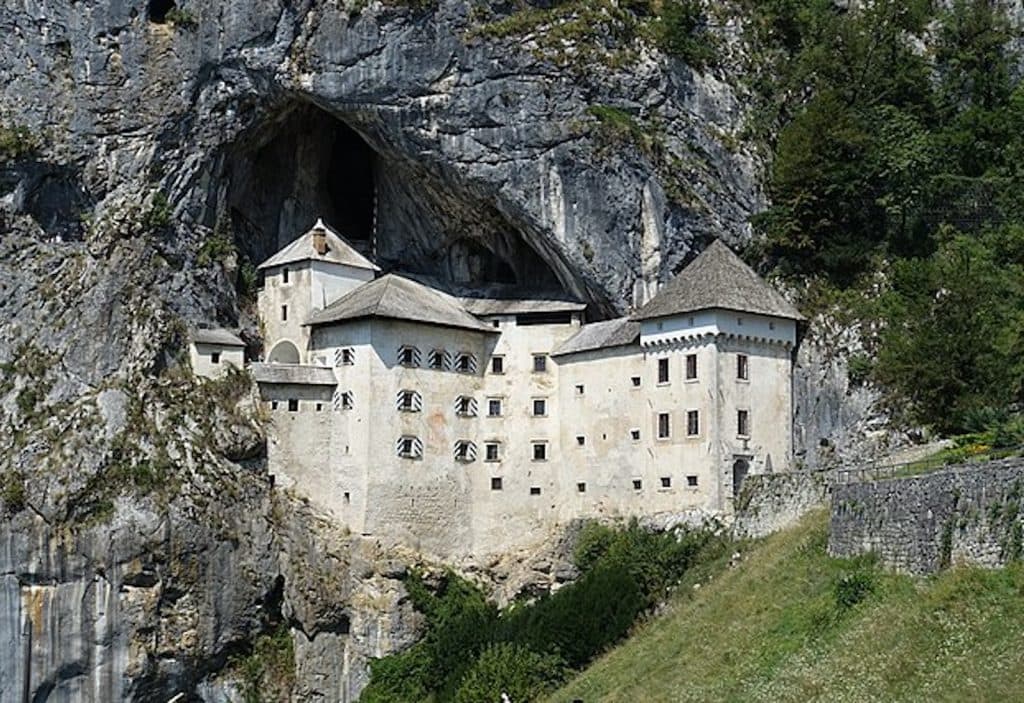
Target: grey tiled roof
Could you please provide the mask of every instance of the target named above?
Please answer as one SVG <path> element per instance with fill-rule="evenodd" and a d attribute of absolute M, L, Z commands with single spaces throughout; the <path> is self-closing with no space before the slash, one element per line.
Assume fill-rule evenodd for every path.
<path fill-rule="evenodd" d="M 656 296 L 633 315 L 633 319 L 642 320 L 715 308 L 719 308 L 799 320 L 804 319 L 797 309 L 720 241 L 716 240 L 681 272 L 661 289 Z"/>
<path fill-rule="evenodd" d="M 337 381 L 332 369 L 320 366 L 267 363 L 253 363 L 248 366 L 256 383 L 273 384 L 335 386 Z"/>
<path fill-rule="evenodd" d="M 230 331 L 222 328 L 213 328 L 211 329 L 195 329 L 190 332 L 190 338 L 192 342 L 200 344 L 207 344 L 225 346 L 245 347 L 245 344 L 237 335 Z"/>
<path fill-rule="evenodd" d="M 310 260 L 348 265 L 352 267 L 380 271 L 378 267 L 357 251 L 338 233 L 320 220 L 311 229 L 258 266 L 260 270 L 291 263 Z M 324 255 L 318 254 L 313 245 L 313 232 L 318 229 L 324 229 L 328 249 Z"/>
<path fill-rule="evenodd" d="M 640 336 L 640 323 L 624 317 L 611 320 L 584 325 L 576 334 L 567 340 L 551 354 L 557 356 L 634 344 Z"/>
<path fill-rule="evenodd" d="M 464 309 L 456 298 L 396 274 L 388 274 L 371 282 L 361 285 L 326 308 L 313 314 L 307 323 L 314 326 L 369 317 L 379 317 L 418 322 L 491 333 L 498 332 L 492 327 L 479 320 Z"/>
<path fill-rule="evenodd" d="M 501 298 L 479 297 L 463 297 L 461 300 L 466 310 L 476 315 L 526 314 L 533 313 L 574 312 L 586 309 L 586 304 L 578 301 L 565 299 L 531 298 Z"/>

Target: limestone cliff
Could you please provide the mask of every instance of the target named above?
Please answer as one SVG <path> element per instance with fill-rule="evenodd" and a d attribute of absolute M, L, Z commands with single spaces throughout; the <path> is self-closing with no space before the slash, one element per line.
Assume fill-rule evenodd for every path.
<path fill-rule="evenodd" d="M 615 14 L 597 17 L 597 37 L 524 24 L 516 31 L 514 3 L 455 0 L 275 0 L 184 2 L 165 0 L 39 0 L 0 7 L 0 319 L 0 495 L 5 513 L 0 528 L 0 701 L 231 699 L 228 671 L 248 654 L 256 634 L 285 623 L 297 643 L 296 695 L 302 700 L 351 700 L 366 679 L 365 660 L 406 644 L 417 632 L 390 558 L 322 523 L 303 506 L 272 491 L 261 462 L 260 414 L 245 401 L 244 385 L 195 384 L 180 371 L 185 324 L 241 325 L 258 345 L 251 309 L 252 266 L 322 215 L 386 265 L 425 272 L 457 284 L 514 283 L 538 288 L 561 287 L 590 301 L 598 314 L 625 310 L 715 236 L 738 245 L 748 237 L 747 217 L 763 206 L 759 151 L 743 141 L 742 32 L 733 19 L 716 26 L 724 59 L 714 70 L 697 71 L 636 38 L 625 48 L 599 33 L 615 26 Z M 824 417 L 811 408 L 809 443 L 846 418 L 839 410 Z M 845 384 L 827 374 L 809 378 L 808 398 L 820 383 Z"/>

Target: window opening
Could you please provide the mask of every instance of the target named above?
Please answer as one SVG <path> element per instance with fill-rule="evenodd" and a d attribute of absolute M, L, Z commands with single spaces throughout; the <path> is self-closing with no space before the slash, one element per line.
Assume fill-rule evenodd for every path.
<path fill-rule="evenodd" d="M 492 462 L 500 460 L 500 442 L 489 442 L 485 444 L 485 460 Z"/>
<path fill-rule="evenodd" d="M 641 377 L 639 376 L 632 376 L 631 378 L 631 382 L 633 387 L 636 388 L 641 386 Z"/>
<path fill-rule="evenodd" d="M 289 270 L 286 266 L 282 270 L 282 283 L 286 284 L 289 283 Z"/>
<path fill-rule="evenodd" d="M 534 399 L 533 401 L 532 412 L 533 416 L 537 417 L 541 417 L 546 416 L 546 399 Z"/>
<path fill-rule="evenodd" d="M 533 454 L 533 461 L 546 461 L 548 457 L 547 452 L 548 447 L 546 442 L 534 442 L 532 446 Z"/>
<path fill-rule="evenodd" d="M 428 364 L 430 368 L 437 370 L 443 370 L 447 368 L 448 364 L 448 357 L 447 352 L 443 349 L 433 349 L 428 356 Z"/>
<path fill-rule="evenodd" d="M 577 485 L 577 492 L 582 493 L 586 492 L 586 483 L 584 482 L 578 482 Z"/>
<path fill-rule="evenodd" d="M 687 434 L 690 436 L 694 436 L 699 434 L 699 413 L 695 410 L 687 411 Z"/>
<path fill-rule="evenodd" d="M 456 461 L 466 463 L 475 461 L 477 452 L 475 443 L 469 440 L 459 440 L 455 443 L 453 453 Z"/>
<path fill-rule="evenodd" d="M 502 414 L 502 400 L 497 398 L 488 399 L 488 417 L 500 417 Z"/>
<path fill-rule="evenodd" d="M 632 482 L 633 489 L 637 491 L 642 490 L 642 480 L 638 479 L 634 479 Z"/>
<path fill-rule="evenodd" d="M 491 370 L 493 374 L 504 374 L 504 356 L 494 356 L 491 360 Z"/>
<path fill-rule="evenodd" d="M 219 364 L 221 357 L 221 352 L 211 352 L 211 364 Z"/>
<path fill-rule="evenodd" d="M 287 321 L 288 317 L 288 306 L 286 305 L 282 305 L 281 308 L 281 320 L 283 321 Z"/>
<path fill-rule="evenodd" d="M 491 490 L 496 491 L 500 491 L 503 487 L 503 481 L 501 477 L 492 477 L 490 481 Z"/>
<path fill-rule="evenodd" d="M 475 372 L 477 368 L 477 364 L 475 356 L 470 353 L 463 352 L 457 355 L 455 361 L 455 370 L 460 373 L 471 373 Z"/>
<path fill-rule="evenodd" d="M 634 441 L 639 441 L 641 436 L 640 430 L 636 428 L 630 430 L 631 439 Z"/>
<path fill-rule="evenodd" d="M 541 488 L 538 486 L 532 486 L 529 491 L 531 496 L 537 496 L 541 495 Z"/>
<path fill-rule="evenodd" d="M 669 438 L 671 433 L 670 417 L 670 413 L 659 413 L 658 418 L 658 439 L 664 439 Z"/>
<path fill-rule="evenodd" d="M 697 354 L 688 354 L 686 357 L 686 380 L 692 380 L 697 379 Z"/>
<path fill-rule="evenodd" d="M 741 380 L 749 380 L 749 363 L 748 356 L 744 354 L 737 354 L 737 378 Z"/>
<path fill-rule="evenodd" d="M 671 477 L 661 477 L 660 482 L 661 480 L 661 488 L 670 488 L 672 483 Z"/>
<path fill-rule="evenodd" d="M 547 371 L 547 355 L 543 354 L 535 354 L 533 357 L 533 371 L 538 373 Z"/>
<path fill-rule="evenodd" d="M 415 436 L 401 436 L 396 443 L 396 452 L 399 457 L 412 459 L 421 458 L 423 445 L 420 439 Z"/>
<path fill-rule="evenodd" d="M 299 409 L 299 403 L 298 399 L 288 399 L 288 412 L 297 412 Z"/>
<path fill-rule="evenodd" d="M 669 364 L 669 359 L 665 358 L 658 359 L 658 383 L 661 384 L 669 383 L 670 379 Z"/>
<path fill-rule="evenodd" d="M 698 476 L 694 475 L 689 475 L 685 478 L 687 478 L 687 485 L 690 487 L 698 487 Z"/>
<path fill-rule="evenodd" d="M 403 412 L 420 412 L 422 409 L 422 395 L 418 392 L 414 390 L 401 390 L 397 393 L 396 400 L 396 409 Z"/>
<path fill-rule="evenodd" d="M 402 346 L 398 351 L 397 359 L 399 364 L 406 367 L 418 367 L 420 363 L 420 352 L 415 346 Z"/>
<path fill-rule="evenodd" d="M 586 440 L 584 435 L 580 435 L 576 436 L 576 441 L 579 446 L 585 446 L 585 444 Z"/>
<path fill-rule="evenodd" d="M 749 414 L 749 410 L 737 410 L 737 434 L 740 436 L 749 436 L 750 432 Z"/>

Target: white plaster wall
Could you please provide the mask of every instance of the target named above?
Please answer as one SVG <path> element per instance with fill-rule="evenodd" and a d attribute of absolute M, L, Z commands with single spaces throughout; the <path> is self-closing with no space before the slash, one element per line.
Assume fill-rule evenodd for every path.
<path fill-rule="evenodd" d="M 200 343 L 191 343 L 190 348 L 190 361 L 194 375 L 206 378 L 219 378 L 225 373 L 229 365 L 241 369 L 245 363 L 243 347 L 238 347 Z M 220 362 L 215 365 L 212 360 L 213 353 L 220 353 Z"/>
<path fill-rule="evenodd" d="M 310 300 L 310 308 L 315 311 L 326 307 L 344 295 L 365 283 L 374 280 L 375 275 L 374 271 L 368 269 L 351 267 L 320 261 L 311 261 L 310 266 L 311 273 Z"/>
<path fill-rule="evenodd" d="M 722 334 L 747 336 L 785 344 L 796 344 L 796 321 L 767 316 L 717 309 L 642 321 L 641 327 L 641 346 L 674 343 L 683 337 L 695 337 Z"/>
<path fill-rule="evenodd" d="M 264 358 L 268 359 L 275 346 L 282 341 L 290 341 L 299 351 L 300 363 L 309 363 L 309 330 L 303 326 L 312 311 L 310 303 L 311 297 L 310 292 L 312 275 L 308 262 L 291 264 L 286 267 L 274 267 L 265 271 L 263 288 L 258 292 L 257 301 L 264 342 Z M 283 268 L 289 269 L 289 282 L 284 284 L 282 273 Z M 287 320 L 282 320 L 281 309 L 286 304 L 288 308 Z"/>

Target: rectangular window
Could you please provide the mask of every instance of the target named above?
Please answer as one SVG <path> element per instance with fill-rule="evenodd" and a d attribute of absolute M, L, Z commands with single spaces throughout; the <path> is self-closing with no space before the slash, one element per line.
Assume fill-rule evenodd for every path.
<path fill-rule="evenodd" d="M 502 400 L 498 398 L 492 398 L 488 400 L 488 417 L 500 417 L 502 414 Z"/>
<path fill-rule="evenodd" d="M 586 491 L 586 483 L 584 482 L 578 482 L 577 485 L 577 491 L 580 493 L 585 493 Z"/>
<path fill-rule="evenodd" d="M 485 460 L 492 462 L 500 461 L 501 452 L 500 451 L 501 445 L 497 442 L 489 442 L 485 444 Z"/>
<path fill-rule="evenodd" d="M 289 270 L 286 266 L 282 270 L 282 283 L 286 284 L 289 283 Z"/>
<path fill-rule="evenodd" d="M 662 488 L 670 488 L 672 484 L 671 477 L 661 477 L 660 481 Z"/>
<path fill-rule="evenodd" d="M 504 356 L 493 356 L 491 360 L 491 372 L 494 374 L 504 374 Z"/>
<path fill-rule="evenodd" d="M 458 416 L 465 417 L 472 417 L 476 415 L 477 406 L 475 400 L 470 396 L 459 396 L 456 400 L 455 411 Z"/>
<path fill-rule="evenodd" d="M 640 429 L 635 428 L 630 431 L 632 441 L 639 441 L 641 437 Z"/>
<path fill-rule="evenodd" d="M 642 480 L 640 479 L 633 479 L 632 483 L 633 489 L 637 491 L 642 490 Z"/>
<path fill-rule="evenodd" d="M 737 434 L 742 437 L 749 436 L 750 432 L 749 411 L 747 410 L 737 410 Z"/>
<path fill-rule="evenodd" d="M 221 353 L 219 352 L 211 352 L 211 364 L 220 364 Z"/>
<path fill-rule="evenodd" d="M 541 417 L 546 416 L 546 399 L 533 399 L 532 413 L 534 417 Z"/>
<path fill-rule="evenodd" d="M 687 483 L 688 487 L 698 487 L 698 477 L 695 475 L 689 475 L 685 478 L 687 478 Z"/>
<path fill-rule="evenodd" d="M 354 348 L 344 348 L 340 350 L 340 359 L 341 365 L 354 365 Z"/>
<path fill-rule="evenodd" d="M 576 441 L 579 447 L 580 446 L 585 446 L 586 440 L 585 436 L 583 435 L 579 435 L 577 436 L 576 437 Z"/>
<path fill-rule="evenodd" d="M 575 388 L 577 397 L 578 396 L 583 396 L 585 393 L 585 386 L 582 384 L 576 384 Z"/>
<path fill-rule="evenodd" d="M 533 372 L 547 372 L 547 355 L 543 354 L 535 354 L 533 357 Z"/>
<path fill-rule="evenodd" d="M 272 402 L 271 400 L 271 409 L 273 410 L 277 410 L 279 404 L 277 400 L 273 400 Z"/>
<path fill-rule="evenodd" d="M 399 457 L 404 458 L 410 458 L 414 459 L 422 457 L 422 442 L 418 437 L 412 436 L 401 436 L 396 443 L 396 452 Z"/>
<path fill-rule="evenodd" d="M 548 457 L 548 453 L 547 451 L 548 447 L 546 442 L 533 442 L 532 447 L 533 461 L 546 461 Z"/>
<path fill-rule="evenodd" d="M 688 354 L 686 357 L 686 380 L 693 380 L 697 379 L 697 354 Z"/>
<path fill-rule="evenodd" d="M 474 461 L 476 457 L 476 445 L 472 442 L 468 440 L 458 440 L 454 446 L 454 460 L 465 463 Z"/>
<path fill-rule="evenodd" d="M 288 306 L 286 305 L 282 305 L 281 308 L 281 320 L 283 321 L 287 321 L 288 317 Z"/>
<path fill-rule="evenodd" d="M 737 379 L 742 380 L 749 380 L 749 363 L 748 356 L 744 354 L 737 354 Z"/>
<path fill-rule="evenodd" d="M 699 425 L 699 412 L 696 410 L 691 410 L 687 412 L 687 436 L 694 436 L 699 435 L 700 430 Z"/>
<path fill-rule="evenodd" d="M 669 383 L 670 379 L 669 363 L 669 359 L 663 358 L 658 360 L 658 384 L 664 384 Z"/>
<path fill-rule="evenodd" d="M 296 399 L 288 399 L 288 412 L 297 412 L 299 409 L 299 401 Z"/>
<path fill-rule="evenodd" d="M 397 403 L 397 409 L 404 412 L 417 412 L 421 410 L 422 406 L 422 398 L 418 392 L 411 390 L 402 390 L 398 392 Z"/>
<path fill-rule="evenodd" d="M 531 496 L 537 496 L 541 495 L 541 488 L 538 486 L 532 486 L 529 491 Z"/>
<path fill-rule="evenodd" d="M 492 477 L 490 481 L 491 489 L 493 491 L 498 491 L 502 490 L 503 486 L 503 481 L 501 477 Z"/>
<path fill-rule="evenodd" d="M 665 439 L 671 436 L 670 413 L 658 413 L 658 439 Z"/>
<path fill-rule="evenodd" d="M 344 410 L 350 410 L 354 408 L 354 400 L 352 392 L 345 391 L 341 394 L 340 401 L 341 408 Z"/>
<path fill-rule="evenodd" d="M 446 359 L 447 355 L 445 350 L 441 349 L 434 349 L 429 353 L 428 362 L 430 368 L 437 370 L 444 370 L 446 366 Z"/>
<path fill-rule="evenodd" d="M 315 405 L 315 410 L 318 412 L 322 411 L 322 404 L 321 402 L 317 402 Z"/>
<path fill-rule="evenodd" d="M 633 376 L 632 375 L 631 380 L 632 387 L 637 388 L 641 386 L 641 377 L 639 376 Z"/>
<path fill-rule="evenodd" d="M 476 371 L 477 366 L 475 356 L 470 353 L 464 353 L 457 354 L 455 361 L 455 370 L 460 373 L 472 373 Z"/>
<path fill-rule="evenodd" d="M 398 363 L 403 366 L 408 367 L 417 367 L 419 364 L 420 355 L 418 349 L 412 346 L 402 346 L 398 352 Z"/>

